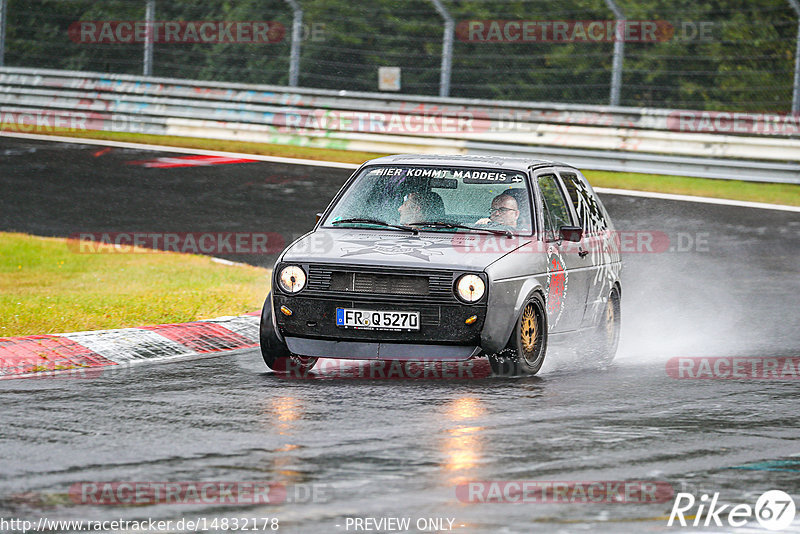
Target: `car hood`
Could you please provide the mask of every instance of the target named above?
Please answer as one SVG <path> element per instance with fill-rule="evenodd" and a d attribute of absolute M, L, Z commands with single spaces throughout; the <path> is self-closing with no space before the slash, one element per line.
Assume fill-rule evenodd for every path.
<path fill-rule="evenodd" d="M 282 261 L 297 263 L 327 263 L 357 265 L 481 271 L 495 261 L 517 248 L 531 241 L 530 237 L 508 237 L 481 233 L 446 233 L 422 232 L 418 235 L 402 232 L 356 229 L 319 229 L 306 235 L 291 245 L 284 253 Z"/>

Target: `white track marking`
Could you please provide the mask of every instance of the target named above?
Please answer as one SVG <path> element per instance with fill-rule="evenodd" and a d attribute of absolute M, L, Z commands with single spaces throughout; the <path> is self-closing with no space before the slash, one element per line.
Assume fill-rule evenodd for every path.
<path fill-rule="evenodd" d="M 0 136 L 47 141 L 65 142 L 79 144 L 96 145 L 175 153 L 208 155 L 243 158 L 267 162 L 348 169 L 355 169 L 360 166 L 355 164 L 327 161 L 290 158 L 208 150 L 133 143 L 35 134 L 0 132 Z M 618 189 L 594 187 L 598 193 L 681 201 L 713 204 L 752 208 L 794 212 L 800 212 L 800 207 L 784 205 L 684 195 Z"/>
<path fill-rule="evenodd" d="M 347 163 L 317 160 L 313 160 L 249 154 L 189 148 L 175 147 L 94 139 L 20 133 L 0 132 L 0 137 L 12 137 L 36 140 L 62 142 L 78 144 L 94 145 L 162 152 L 219 156 L 248 159 L 276 163 L 295 164 L 299 165 L 351 169 L 356 169 L 360 165 Z"/>
<path fill-rule="evenodd" d="M 109 330 L 77 332 L 58 335 L 70 339 L 97 354 L 117 364 L 140 360 L 161 360 L 195 355 L 198 353 L 188 347 L 150 330 L 135 328 Z"/>
<path fill-rule="evenodd" d="M 775 210 L 795 212 L 800 212 L 800 206 L 794 206 L 746 201 L 684 195 L 641 191 L 618 189 L 595 187 L 594 190 L 599 193 L 669 200 L 692 202 L 732 206 Z"/>
<path fill-rule="evenodd" d="M 211 257 L 212 262 L 228 266 L 244 266 L 251 267 L 252 265 L 240 262 L 234 262 L 226 259 L 215 257 Z M 270 271 L 272 269 L 267 269 Z"/>

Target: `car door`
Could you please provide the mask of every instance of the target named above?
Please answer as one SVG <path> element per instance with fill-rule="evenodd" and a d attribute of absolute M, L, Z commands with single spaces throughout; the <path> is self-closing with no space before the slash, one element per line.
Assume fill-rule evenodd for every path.
<path fill-rule="evenodd" d="M 595 324 L 598 316 L 604 307 L 605 301 L 618 274 L 620 261 L 616 237 L 605 209 L 586 179 L 576 169 L 557 169 L 565 187 L 577 218 L 578 224 L 584 231 L 581 245 L 584 250 L 589 252 L 588 256 L 590 273 L 587 289 L 586 311 L 583 319 L 584 326 Z"/>
<path fill-rule="evenodd" d="M 548 329 L 552 332 L 563 332 L 579 328 L 584 314 L 591 268 L 591 264 L 579 243 L 567 242 L 560 237 L 560 227 L 565 226 L 578 226 L 572 207 L 572 203 L 567 200 L 563 185 L 555 169 L 544 169 L 536 173 L 537 193 L 541 202 L 542 226 L 545 242 L 545 252 L 547 256 L 547 303 Z"/>

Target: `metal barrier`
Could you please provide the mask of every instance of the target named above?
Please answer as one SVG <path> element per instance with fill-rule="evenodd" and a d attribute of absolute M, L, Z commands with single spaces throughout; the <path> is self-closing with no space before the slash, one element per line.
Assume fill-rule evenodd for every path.
<path fill-rule="evenodd" d="M 28 132 L 58 129 L 116 131 L 297 145 L 374 152 L 470 153 L 477 154 L 521 154 L 569 161 L 583 168 L 800 184 L 800 126 L 796 115 L 725 114 L 674 110 L 424 97 L 179 80 L 175 79 L 0 67 L 0 120 L 7 128 Z"/>

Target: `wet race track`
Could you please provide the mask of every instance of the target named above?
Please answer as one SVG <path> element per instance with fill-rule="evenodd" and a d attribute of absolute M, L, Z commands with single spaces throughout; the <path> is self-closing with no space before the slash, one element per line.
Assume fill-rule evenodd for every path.
<path fill-rule="evenodd" d="M 671 246 L 662 252 L 623 254 L 622 338 L 617 360 L 606 369 L 583 365 L 568 353 L 550 354 L 539 376 L 513 379 L 460 376 L 452 372 L 415 380 L 379 379 L 383 370 L 348 361 L 349 379 L 338 365 L 307 379 L 285 379 L 268 372 L 257 349 L 214 358 L 104 371 L 82 379 L 0 380 L 0 517 L 105 520 L 172 519 L 172 532 L 194 531 L 176 521 L 201 519 L 211 531 L 224 531 L 221 520 L 251 521 L 277 518 L 282 532 L 396 532 L 401 524 L 358 522 L 367 519 L 409 518 L 408 531 L 534 532 L 764 531 L 752 516 L 744 527 L 667 527 L 667 519 L 678 492 L 718 497 L 718 505 L 754 504 L 763 491 L 778 489 L 800 497 L 800 381 L 789 379 L 679 379 L 667 363 L 677 357 L 800 357 L 800 213 L 602 194 L 618 230 L 663 232 Z M 0 138 L 0 230 L 51 236 L 108 231 L 195 232 L 277 232 L 287 243 L 307 230 L 349 174 L 348 170 L 261 162 L 192 166 L 146 166 L 138 162 L 182 156 L 148 151 Z M 270 484 L 271 503 L 194 502 L 121 506 L 116 491 L 123 482 L 148 484 L 209 482 Z M 591 502 L 580 493 L 595 482 L 612 496 L 619 487 L 631 489 L 630 498 Z M 480 502 L 520 500 L 514 482 L 562 490 L 526 494 L 522 502 Z M 234 260 L 270 267 L 274 255 L 225 256 Z M 470 369 L 477 376 L 489 369 L 481 361 Z M 800 531 L 800 515 L 786 531 Z M 104 496 L 86 483 L 110 490 Z"/>

